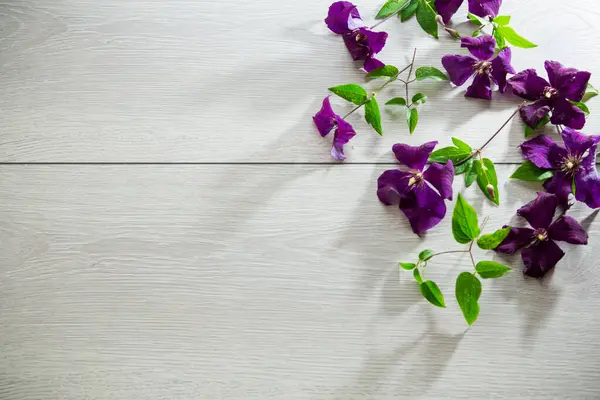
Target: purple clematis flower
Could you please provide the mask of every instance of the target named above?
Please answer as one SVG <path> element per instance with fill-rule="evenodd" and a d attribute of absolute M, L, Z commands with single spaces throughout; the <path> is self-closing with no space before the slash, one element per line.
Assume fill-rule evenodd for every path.
<path fill-rule="evenodd" d="M 468 0 L 468 8 L 470 13 L 483 18 L 490 17 L 494 18 L 498 15 L 502 0 Z M 463 0 L 435 0 L 435 5 L 438 12 L 442 17 L 444 24 L 447 24 L 463 3 Z"/>
<path fill-rule="evenodd" d="M 587 244 L 588 236 L 584 229 L 573 217 L 563 216 L 552 222 L 558 203 L 558 199 L 555 195 L 547 193 L 538 193 L 537 198 L 518 210 L 517 214 L 527 220 L 533 229 L 527 228 L 512 228 L 509 234 L 495 250 L 500 253 L 513 254 L 521 248 L 521 256 L 525 266 L 524 273 L 529 276 L 541 278 L 559 262 L 565 254 L 554 241 L 562 241 L 572 244 Z"/>
<path fill-rule="evenodd" d="M 514 74 L 515 71 L 511 65 L 511 48 L 506 48 L 500 51 L 496 57 L 493 57 L 496 45 L 496 41 L 492 36 L 486 35 L 477 38 L 469 37 L 465 37 L 461 38 L 461 47 L 467 48 L 474 57 L 459 55 L 445 55 L 442 59 L 442 64 L 447 71 L 452 83 L 458 86 L 463 85 L 471 76 L 475 75 L 473 82 L 467 90 L 465 96 L 470 97 L 491 100 L 491 85 L 492 81 L 497 84 L 501 93 L 505 91 L 507 87 L 507 74 Z"/>
<path fill-rule="evenodd" d="M 600 141 L 600 136 L 588 136 L 566 127 L 561 134 L 565 147 L 561 147 L 548 137 L 542 135 L 521 144 L 521 150 L 524 157 L 540 168 L 554 170 L 554 175 L 543 184 L 547 191 L 556 195 L 561 205 L 568 207 L 568 198 L 574 183 L 575 189 L 575 198 L 593 208 L 600 208 L 600 178 L 597 174 L 596 167 L 596 159 L 597 145 Z"/>
<path fill-rule="evenodd" d="M 374 55 L 380 52 L 385 45 L 388 35 L 386 32 L 375 32 L 366 28 L 355 5 L 349 2 L 343 1 L 339 1 L 334 3 L 330 6 L 328 16 L 325 21 L 329 29 L 336 34 L 343 35 L 344 42 L 354 60 L 364 60 L 364 69 L 368 72 L 374 69 L 384 66 L 384 63 L 374 58 Z"/>
<path fill-rule="evenodd" d="M 398 205 L 410 222 L 413 232 L 419 235 L 436 226 L 444 217 L 446 213 L 446 206 L 443 199 L 452 200 L 452 184 L 454 176 L 454 168 L 452 162 L 448 161 L 445 165 L 433 163 L 424 171 L 425 166 L 430 155 L 437 144 L 437 140 L 415 147 L 404 144 L 395 144 L 392 149 L 398 161 L 408 167 L 408 171 L 394 170 L 387 170 L 379 177 L 377 194 L 381 202 L 387 205 Z"/>
<path fill-rule="evenodd" d="M 335 128 L 333 143 L 331 154 L 334 159 L 343 160 L 346 158 L 343 151 L 343 146 L 356 135 L 356 133 L 351 125 L 333 111 L 328 96 L 323 101 L 321 109 L 313 116 L 313 120 L 321 136 L 325 137 Z"/>
<path fill-rule="evenodd" d="M 557 61 L 546 61 L 545 66 L 550 82 L 538 76 L 535 69 L 528 69 L 521 72 L 509 79 L 509 83 L 515 94 L 527 100 L 535 101 L 535 103 L 521 107 L 520 114 L 523 121 L 532 128 L 536 128 L 539 122 L 552 111 L 551 123 L 557 125 L 561 124 L 574 129 L 581 129 L 585 124 L 585 113 L 569 102 L 569 100 L 577 102 L 581 101 L 585 93 L 591 74 L 585 71 L 579 71 L 573 68 L 566 68 Z"/>

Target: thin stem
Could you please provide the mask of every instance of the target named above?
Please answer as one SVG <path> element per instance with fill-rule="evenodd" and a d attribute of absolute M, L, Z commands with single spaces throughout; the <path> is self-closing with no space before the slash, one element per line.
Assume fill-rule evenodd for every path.
<path fill-rule="evenodd" d="M 474 268 L 476 268 L 476 265 L 472 252 L 469 252 L 470 257 Z"/>
<path fill-rule="evenodd" d="M 344 119 L 344 120 L 352 114 L 359 109 L 371 99 L 369 97 L 368 99 L 364 101 L 360 104 L 358 105 L 349 112 L 344 116 L 341 118 Z"/>
<path fill-rule="evenodd" d="M 457 253 L 467 253 L 470 251 L 468 250 L 454 250 L 452 251 L 446 251 L 434 254 L 430 257 L 430 259 L 437 256 L 446 254 Z"/>
<path fill-rule="evenodd" d="M 408 89 L 409 81 L 411 77 L 413 69 L 417 49 L 415 47 L 413 54 L 412 60 L 410 65 L 410 69 L 407 77 L 407 81 L 404 82 L 405 86 L 405 93 L 406 97 L 407 107 L 410 107 L 412 104 L 412 100 L 409 105 L 409 93 Z"/>

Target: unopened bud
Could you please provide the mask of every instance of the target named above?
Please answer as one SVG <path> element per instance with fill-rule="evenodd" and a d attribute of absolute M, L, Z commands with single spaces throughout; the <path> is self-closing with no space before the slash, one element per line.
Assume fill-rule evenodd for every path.
<path fill-rule="evenodd" d="M 442 26 L 445 26 L 445 24 L 444 24 L 442 16 L 438 14 L 439 15 L 436 15 L 435 19 L 438 24 Z"/>
<path fill-rule="evenodd" d="M 456 30 L 451 28 L 445 27 L 444 29 L 452 36 L 459 39 L 461 38 L 460 33 Z"/>
<path fill-rule="evenodd" d="M 487 193 L 489 194 L 492 199 L 495 199 L 495 193 L 494 186 L 490 184 L 488 184 L 486 188 Z"/>

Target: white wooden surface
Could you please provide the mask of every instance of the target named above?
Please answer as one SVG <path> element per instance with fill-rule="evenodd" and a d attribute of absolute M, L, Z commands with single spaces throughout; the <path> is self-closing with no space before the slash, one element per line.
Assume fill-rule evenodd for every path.
<path fill-rule="evenodd" d="M 422 240 L 411 234 L 398 209 L 382 207 L 375 195 L 377 178 L 387 165 L 237 165 L 232 162 L 329 162 L 327 141 L 321 140 L 309 121 L 329 86 L 361 79 L 339 39 L 327 33 L 322 22 L 329 2 L 145 0 L 5 0 L 0 2 L 0 161 L 26 163 L 225 162 L 221 165 L 3 165 L 0 174 L 0 400 L 376 399 L 594 399 L 600 394 L 600 322 L 596 316 L 600 286 L 597 257 L 600 241 L 595 212 L 579 205 L 572 214 L 590 228 L 589 246 L 563 246 L 567 254 L 552 276 L 542 282 L 522 278 L 518 256 L 502 260 L 515 266 L 515 272 L 504 279 L 484 283 L 480 320 L 468 331 L 452 295 L 457 273 L 471 268 L 468 259 L 459 255 L 430 264 L 429 273 L 447 295 L 448 308 L 440 311 L 425 303 L 407 273 L 398 273 L 397 262 L 414 259 L 421 248 L 453 249 L 448 219 Z M 502 12 L 513 15 L 513 26 L 541 47 L 515 53 L 515 67 L 542 67 L 544 59 L 556 59 L 600 74 L 597 4 L 591 0 L 574 2 L 505 0 Z M 391 162 L 390 144 L 437 139 L 446 144 L 453 134 L 477 145 L 510 114 L 515 98 L 488 103 L 462 100 L 462 90 L 428 84 L 430 104 L 415 135 L 409 138 L 402 122 L 384 112 L 387 135 L 380 139 L 359 121 L 360 133 L 349 150 L 349 162 Z M 439 43 L 425 37 L 413 24 L 389 23 L 390 41 L 381 59 L 403 66 L 414 46 L 419 47 L 418 63 L 438 65 L 440 56 L 457 49 L 445 35 Z M 489 230 L 514 220 L 515 209 L 533 198 L 537 186 L 511 182 L 501 185 L 502 207 L 491 206 L 474 188 L 464 189 L 461 178 L 454 185 L 484 215 L 490 215 Z M 515 148 L 522 139 L 522 127 L 517 121 L 489 149 L 488 156 L 498 162 L 499 179 L 505 182 L 520 158 Z M 370 20 L 382 2 L 367 0 L 359 2 L 364 19 Z M 588 131 L 598 130 L 600 119 L 590 119 Z"/>

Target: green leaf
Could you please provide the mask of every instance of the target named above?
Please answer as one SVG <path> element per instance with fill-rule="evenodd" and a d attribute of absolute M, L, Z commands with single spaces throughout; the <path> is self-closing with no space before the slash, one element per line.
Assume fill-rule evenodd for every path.
<path fill-rule="evenodd" d="M 412 135 L 414 132 L 418 123 L 418 113 L 417 109 L 412 108 L 407 108 L 406 111 L 407 122 L 409 127 L 410 134 Z"/>
<path fill-rule="evenodd" d="M 432 250 L 428 249 L 424 250 L 419 254 L 419 259 L 422 261 L 426 261 L 432 258 L 432 257 L 434 253 Z"/>
<path fill-rule="evenodd" d="M 598 96 L 599 94 L 599 92 L 595 87 L 588 83 L 587 88 L 587 90 L 584 95 L 582 99 L 582 102 L 586 102 L 592 98 Z"/>
<path fill-rule="evenodd" d="M 504 37 L 502 33 L 498 28 L 494 28 L 493 31 L 493 37 L 496 39 L 497 47 L 501 49 L 506 47 L 506 42 Z"/>
<path fill-rule="evenodd" d="M 503 276 L 510 272 L 512 269 L 502 264 L 492 261 L 481 261 L 477 263 L 477 264 L 475 269 L 482 279 L 498 278 Z"/>
<path fill-rule="evenodd" d="M 452 229 L 453 235 L 456 241 L 461 244 L 466 244 L 477 238 L 480 233 L 480 229 L 478 225 L 478 219 L 477 214 L 471 205 L 470 205 L 459 192 L 457 201 L 453 212 L 452 221 Z"/>
<path fill-rule="evenodd" d="M 569 100 L 570 103 L 574 105 L 582 111 L 583 111 L 587 118 L 588 115 L 589 117 L 590 112 L 589 107 L 588 109 L 587 105 L 582 102 L 578 102 L 572 101 Z"/>
<path fill-rule="evenodd" d="M 490 200 L 497 205 L 499 205 L 499 197 L 498 182 L 495 167 L 492 161 L 484 157 L 483 162 L 476 164 L 477 170 L 477 182 L 479 187 L 486 197 Z"/>
<path fill-rule="evenodd" d="M 453 163 L 458 162 L 464 159 L 470 155 L 470 152 L 456 147 L 448 146 L 435 151 L 429 156 L 429 161 L 434 162 L 445 164 L 450 159 Z"/>
<path fill-rule="evenodd" d="M 391 77 L 395 77 L 399 72 L 398 68 L 394 66 L 390 65 L 385 65 L 385 66 L 377 68 L 366 74 L 365 77 L 369 79 L 374 78 Z"/>
<path fill-rule="evenodd" d="M 365 104 L 365 119 L 374 129 L 379 135 L 383 135 L 382 129 L 381 122 L 380 110 L 377 102 L 374 96 Z"/>
<path fill-rule="evenodd" d="M 466 162 L 459 165 L 454 164 L 455 176 L 465 173 L 469 165 L 469 161 Z"/>
<path fill-rule="evenodd" d="M 516 32 L 514 29 L 508 26 L 498 26 L 497 29 L 506 40 L 511 44 L 516 47 L 523 48 L 533 48 L 538 46 L 529 41 L 518 34 Z"/>
<path fill-rule="evenodd" d="M 423 282 L 421 277 L 420 272 L 418 268 L 414 268 L 416 269 L 413 269 L 413 276 L 416 281 L 420 284 Z"/>
<path fill-rule="evenodd" d="M 478 168 L 480 168 L 481 161 L 471 159 L 471 168 L 466 171 L 465 174 L 465 183 L 467 187 L 469 187 L 474 183 L 477 178 Z"/>
<path fill-rule="evenodd" d="M 416 69 L 415 74 L 416 79 L 420 81 L 421 80 L 429 79 L 433 80 L 442 81 L 447 81 L 448 77 L 439 69 L 431 66 L 423 66 L 425 67 L 420 67 Z"/>
<path fill-rule="evenodd" d="M 412 270 L 416 268 L 416 264 L 412 263 L 399 263 L 399 266 L 404 269 L 407 270 Z"/>
<path fill-rule="evenodd" d="M 547 113 L 540 121 L 536 126 L 535 129 L 530 127 L 526 124 L 525 125 L 525 137 L 527 137 L 533 134 L 538 130 L 542 128 L 550 122 L 550 117 Z"/>
<path fill-rule="evenodd" d="M 401 11 L 400 14 L 401 22 L 404 22 L 413 17 L 417 9 L 419 2 L 419 0 L 411 0 L 408 6 L 404 7 Z"/>
<path fill-rule="evenodd" d="M 500 229 L 493 233 L 494 234 L 489 234 L 483 235 L 477 240 L 477 244 L 481 249 L 486 250 L 492 250 L 499 246 L 502 242 L 508 235 L 510 233 L 511 227 Z"/>
<path fill-rule="evenodd" d="M 438 37 L 438 25 L 436 19 L 436 13 L 433 9 L 431 2 L 433 0 L 419 0 L 418 6 L 416 12 L 416 17 L 419 24 L 424 31 L 432 36 L 437 39 Z"/>
<path fill-rule="evenodd" d="M 365 89 L 360 86 L 356 84 L 347 84 L 338 86 L 327 89 L 332 92 L 338 96 L 344 99 L 357 105 L 363 104 L 367 99 L 368 95 Z"/>
<path fill-rule="evenodd" d="M 475 25 L 480 26 L 481 26 L 487 23 L 487 21 L 483 20 L 479 17 L 471 13 L 468 13 L 468 17 Z"/>
<path fill-rule="evenodd" d="M 406 100 L 402 97 L 397 97 L 393 98 L 384 104 L 389 105 L 395 105 L 406 106 Z"/>
<path fill-rule="evenodd" d="M 467 323 L 471 325 L 476 321 L 480 311 L 478 301 L 480 297 L 482 289 L 481 283 L 477 277 L 468 272 L 463 272 L 458 277 L 456 283 L 455 296 Z"/>
<path fill-rule="evenodd" d="M 504 25 L 508 25 L 510 22 L 511 18 L 512 17 L 508 16 L 501 15 L 496 17 L 493 20 L 493 22 L 497 23 L 497 24 L 502 26 Z"/>
<path fill-rule="evenodd" d="M 517 179 L 525 181 L 545 181 L 553 176 L 553 171 L 539 168 L 534 164 L 531 161 L 527 160 L 519 166 L 517 170 L 509 177 L 512 179 Z"/>
<path fill-rule="evenodd" d="M 412 98 L 412 103 L 415 104 L 422 104 L 426 103 L 427 99 L 427 97 L 425 94 L 421 93 L 416 93 Z"/>
<path fill-rule="evenodd" d="M 465 151 L 471 153 L 472 149 L 470 146 L 458 138 L 452 137 L 451 139 L 453 143 L 456 147 Z"/>
<path fill-rule="evenodd" d="M 420 290 L 422 295 L 432 304 L 436 306 L 442 308 L 446 308 L 444 298 L 439 288 L 435 282 L 431 281 L 426 281 L 420 284 Z"/>
<path fill-rule="evenodd" d="M 399 11 L 406 4 L 407 4 L 409 0 L 389 0 L 380 10 L 375 18 L 378 19 L 382 19 L 387 17 Z"/>

